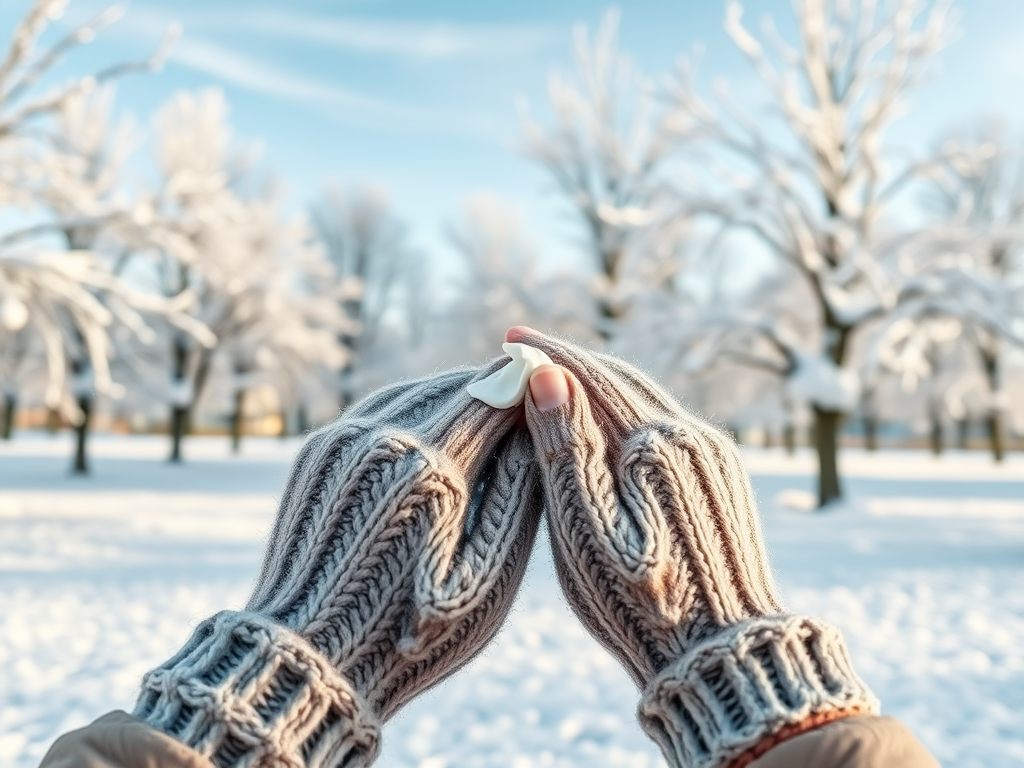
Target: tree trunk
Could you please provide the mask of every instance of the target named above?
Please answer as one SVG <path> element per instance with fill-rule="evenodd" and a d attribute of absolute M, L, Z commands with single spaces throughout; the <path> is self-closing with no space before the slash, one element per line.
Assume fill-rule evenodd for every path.
<path fill-rule="evenodd" d="M 355 399 L 355 378 L 361 350 L 366 339 L 356 335 L 343 334 L 340 338 L 341 343 L 348 349 L 349 355 L 343 366 L 339 371 L 339 406 L 341 412 L 345 412 Z M 349 317 L 358 318 L 362 315 L 359 303 L 346 303 L 346 313 Z"/>
<path fill-rule="evenodd" d="M 16 410 L 16 396 L 10 393 L 5 395 L 4 400 L 4 410 L 3 419 L 0 423 L 0 438 L 6 440 L 10 440 L 12 435 Z"/>
<path fill-rule="evenodd" d="M 169 460 L 173 463 L 180 463 L 182 459 L 182 440 L 188 430 L 189 412 L 188 406 L 176 401 L 171 408 L 170 430 L 172 445 Z M 172 351 L 173 359 L 173 374 L 175 383 L 181 386 L 187 375 L 188 349 L 180 337 L 175 339 Z M 181 393 L 176 393 L 176 397 Z"/>
<path fill-rule="evenodd" d="M 941 418 L 935 412 L 930 415 L 931 428 L 930 433 L 930 444 L 933 455 L 940 456 L 943 451 L 943 430 Z"/>
<path fill-rule="evenodd" d="M 624 257 L 624 247 L 620 245 L 608 245 L 605 227 L 607 226 L 603 221 L 591 220 L 591 225 L 598 265 L 606 279 L 610 294 L 600 297 L 598 309 L 603 321 L 597 330 L 603 342 L 607 344 L 613 339 L 618 325 L 623 319 L 624 309 L 615 305 L 612 300 L 615 290 L 620 284 L 619 275 Z"/>
<path fill-rule="evenodd" d="M 958 419 L 956 424 L 957 428 L 957 446 L 959 450 L 968 450 L 968 444 L 970 423 L 967 418 Z"/>
<path fill-rule="evenodd" d="M 59 409 L 51 407 L 47 408 L 47 418 L 46 427 L 49 434 L 54 435 L 60 430 L 61 424 L 61 417 Z"/>
<path fill-rule="evenodd" d="M 171 462 L 177 463 L 182 461 L 182 445 L 184 436 L 191 434 L 191 418 L 196 404 L 199 400 L 209 373 L 211 354 L 210 350 L 204 349 L 200 352 L 199 361 L 195 370 L 191 392 L 192 401 L 187 405 L 176 405 L 172 406 L 171 425 L 172 448 L 170 458 Z M 175 375 L 179 380 L 187 375 L 188 349 L 180 342 L 175 342 Z"/>
<path fill-rule="evenodd" d="M 170 428 L 172 443 L 172 448 L 169 460 L 174 463 L 178 463 L 182 461 L 182 444 L 183 438 L 188 431 L 189 411 L 187 407 L 176 406 L 172 407 Z"/>
<path fill-rule="evenodd" d="M 237 389 L 234 395 L 234 405 L 230 421 L 231 427 L 231 444 L 232 452 L 237 454 L 239 452 L 243 428 L 243 412 L 245 393 L 244 389 Z"/>
<path fill-rule="evenodd" d="M 841 411 L 825 409 L 814 404 L 813 441 L 818 455 L 819 465 L 819 508 L 823 509 L 842 498 L 842 491 L 838 468 L 838 434 L 844 415 Z M 841 367 L 845 359 L 850 328 L 842 326 L 832 314 L 826 301 L 822 298 L 825 324 L 824 331 L 824 352 L 835 365 Z M 830 199 L 829 204 L 830 211 L 834 214 L 836 209 Z M 830 241 L 830 248 L 835 248 L 836 242 Z"/>
<path fill-rule="evenodd" d="M 784 426 L 783 431 L 783 441 L 785 446 L 786 452 L 789 456 L 794 456 L 796 451 L 796 428 L 792 421 L 788 421 Z"/>
<path fill-rule="evenodd" d="M 877 451 L 878 447 L 878 422 L 875 416 L 871 414 L 865 414 L 863 418 L 863 422 L 865 445 L 866 450 L 873 452 Z"/>
<path fill-rule="evenodd" d="M 212 358 L 212 351 L 204 348 L 199 352 L 199 359 L 193 380 L 193 399 L 188 410 L 189 419 L 187 423 L 187 433 L 191 433 L 191 417 L 194 411 L 195 406 L 199 401 L 204 391 L 209 375 Z"/>
<path fill-rule="evenodd" d="M 339 376 L 340 380 L 339 403 L 340 411 L 344 413 L 354 401 L 353 384 L 354 370 L 348 365 L 340 371 Z"/>
<path fill-rule="evenodd" d="M 987 420 L 991 449 L 993 457 L 996 462 L 1002 462 L 1004 454 L 1003 413 L 997 404 L 990 412 Z"/>
<path fill-rule="evenodd" d="M 989 386 L 991 401 L 987 418 L 990 445 L 993 457 L 996 462 L 1002 462 L 1004 451 L 1002 385 L 1000 374 L 999 363 L 999 350 L 997 344 L 990 349 L 981 349 L 981 357 Z"/>
<path fill-rule="evenodd" d="M 76 441 L 76 448 L 72 471 L 76 474 L 87 474 L 89 470 L 87 458 L 87 440 L 94 394 L 91 390 L 92 384 L 80 379 L 90 373 L 90 363 L 86 360 L 73 359 L 71 363 L 71 369 L 75 377 L 75 388 L 79 390 L 77 394 L 77 402 L 81 415 L 80 422 L 75 425 Z"/>
<path fill-rule="evenodd" d="M 819 507 L 823 508 L 842 497 L 837 462 L 837 435 L 843 414 L 837 411 L 825 410 L 815 406 L 814 441 L 819 461 Z"/>
<path fill-rule="evenodd" d="M 81 422 L 75 426 L 76 438 L 76 451 L 72 471 L 76 474 L 88 474 L 89 470 L 87 458 L 87 438 L 92 405 L 92 398 L 88 396 L 80 396 L 77 402 L 82 415 Z"/>
<path fill-rule="evenodd" d="M 304 403 L 300 403 L 298 407 L 297 418 L 297 431 L 299 435 L 303 435 L 310 430 L 311 425 L 310 425 L 307 408 Z"/>

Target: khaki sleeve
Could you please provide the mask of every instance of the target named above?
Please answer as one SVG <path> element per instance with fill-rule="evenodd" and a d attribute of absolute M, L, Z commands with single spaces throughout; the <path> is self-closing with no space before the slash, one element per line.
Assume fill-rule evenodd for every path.
<path fill-rule="evenodd" d="M 122 711 L 115 711 L 105 715 L 84 728 L 64 734 L 53 744 L 42 761 L 40 768 L 215 768 L 210 761 L 172 738 L 155 730 L 134 717 Z"/>
<path fill-rule="evenodd" d="M 906 726 L 894 718 L 865 715 L 845 718 L 800 735 L 781 743 L 750 764 L 748 768 L 939 768 L 939 763 L 914 736 Z"/>

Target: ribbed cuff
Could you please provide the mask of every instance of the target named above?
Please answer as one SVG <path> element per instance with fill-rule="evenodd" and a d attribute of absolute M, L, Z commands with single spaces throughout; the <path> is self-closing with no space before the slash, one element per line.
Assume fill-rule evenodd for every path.
<path fill-rule="evenodd" d="M 178 655 L 143 677 L 142 693 L 132 714 L 210 759 L 219 768 L 260 768 L 279 765 L 288 768 L 336 767 L 359 768 L 370 765 L 377 755 L 380 727 L 377 718 L 362 698 L 316 649 L 296 634 L 258 614 L 222 612 L 202 623 Z"/>
<path fill-rule="evenodd" d="M 853 669 L 843 638 L 837 629 L 817 619 L 799 616 L 782 616 L 749 620 L 730 627 L 703 642 L 656 676 L 645 689 L 638 712 L 642 728 L 658 743 L 672 768 L 720 768 L 784 727 L 823 712 L 854 709 L 877 714 L 879 702 Z"/>

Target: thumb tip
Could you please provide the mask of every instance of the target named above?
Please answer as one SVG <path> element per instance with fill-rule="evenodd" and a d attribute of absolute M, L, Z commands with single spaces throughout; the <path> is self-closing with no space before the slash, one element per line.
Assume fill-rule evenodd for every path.
<path fill-rule="evenodd" d="M 529 383 L 531 397 L 538 411 L 545 412 L 555 409 L 569 402 L 571 394 L 568 381 L 564 371 L 558 365 L 543 365 L 532 374 Z"/>
<path fill-rule="evenodd" d="M 505 338 L 505 343 L 519 343 L 524 338 L 528 336 L 538 336 L 541 334 L 536 330 L 526 325 L 517 325 L 510 328 L 506 331 Z"/>

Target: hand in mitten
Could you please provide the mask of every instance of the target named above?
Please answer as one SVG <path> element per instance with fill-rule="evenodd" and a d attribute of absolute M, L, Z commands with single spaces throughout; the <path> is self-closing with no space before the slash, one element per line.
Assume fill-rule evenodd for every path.
<path fill-rule="evenodd" d="M 467 383 L 483 378 L 507 361 L 499 361 L 483 371 L 456 371 L 382 390 L 349 409 L 341 418 L 311 435 L 296 458 L 279 509 L 256 588 L 243 612 L 222 612 L 203 622 L 179 654 L 146 675 L 135 715 L 195 749 L 218 766 L 365 766 L 377 753 L 379 725 L 411 698 L 464 665 L 492 638 L 505 618 L 522 577 L 540 516 L 540 487 L 528 432 L 515 426 L 519 409 L 496 410 L 466 394 Z"/>
<path fill-rule="evenodd" d="M 643 691 L 639 714 L 642 726 L 657 741 L 672 765 L 689 768 L 726 765 L 779 732 L 847 714 L 874 711 L 878 703 L 852 668 L 840 632 L 819 620 L 785 613 L 768 564 L 750 484 L 732 439 L 687 412 L 641 372 L 614 357 L 593 353 L 519 327 L 508 338 L 544 351 L 563 371 L 567 390 L 556 408 L 527 397 L 527 420 L 542 468 L 550 536 L 559 579 L 569 603 L 592 634 L 617 657 Z M 534 374 L 549 390 L 558 370 L 548 368 Z"/>

